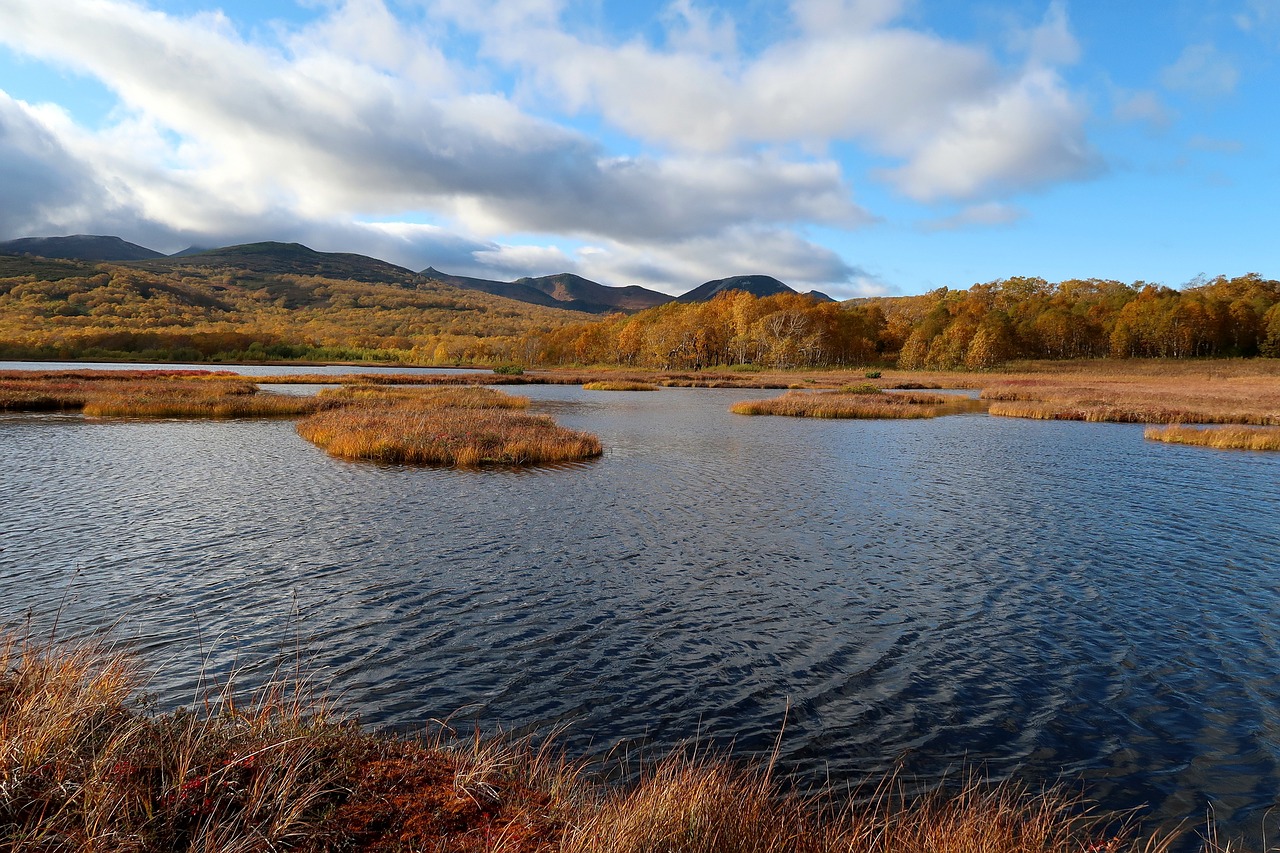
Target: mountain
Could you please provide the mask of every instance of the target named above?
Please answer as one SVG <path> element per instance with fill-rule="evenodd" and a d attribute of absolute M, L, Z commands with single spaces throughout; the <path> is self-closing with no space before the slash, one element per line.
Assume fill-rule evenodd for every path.
<path fill-rule="evenodd" d="M 203 253 L 213 251 L 215 247 L 207 246 L 201 246 L 193 245 L 178 252 L 173 253 L 167 257 L 175 258 L 184 257 Z"/>
<path fill-rule="evenodd" d="M 227 268 L 259 276 L 295 275 L 300 276 L 316 276 L 338 280 L 390 284 L 413 287 L 421 282 L 421 277 L 409 269 L 358 254 L 317 252 L 299 243 L 259 242 L 153 259 L 137 265 L 156 272 L 184 268 Z"/>
<path fill-rule="evenodd" d="M 671 301 L 671 297 L 639 286 L 611 287 L 594 282 L 574 274 L 566 273 L 535 278 L 527 277 L 511 282 L 504 282 L 453 275 L 429 267 L 420 273 L 427 278 L 461 287 L 545 306 L 601 314 L 638 311 Z"/>
<path fill-rule="evenodd" d="M 73 235 L 54 237 L 27 237 L 0 243 L 0 254 L 26 254 L 50 258 L 97 261 L 137 261 L 164 257 L 162 253 L 125 241 L 116 236 Z"/>
<path fill-rule="evenodd" d="M 690 291 L 676 298 L 676 302 L 685 303 L 704 302 L 710 300 L 720 293 L 730 291 L 742 291 L 761 297 L 785 293 L 797 293 L 794 289 L 772 277 L 764 275 L 745 275 L 709 281 Z"/>
<path fill-rule="evenodd" d="M 521 278 L 515 282 L 538 290 L 551 296 L 559 302 L 596 306 L 600 308 L 581 308 L 577 310 L 590 310 L 594 313 L 607 313 L 611 311 L 639 311 L 672 301 L 674 297 L 636 285 L 617 287 L 603 285 L 574 274 L 565 273 L 535 278 Z"/>
<path fill-rule="evenodd" d="M 429 266 L 419 274 L 426 278 L 466 289 L 504 297 L 524 302 L 551 307 L 565 307 L 552 296 L 541 291 L 523 284 L 459 276 L 441 272 Z"/>

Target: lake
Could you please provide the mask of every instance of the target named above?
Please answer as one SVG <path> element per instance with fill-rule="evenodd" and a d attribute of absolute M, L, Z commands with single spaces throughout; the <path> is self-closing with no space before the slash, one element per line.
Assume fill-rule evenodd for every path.
<path fill-rule="evenodd" d="M 166 706 L 194 700 L 201 663 L 214 679 L 237 667 L 249 685 L 298 658 L 367 724 L 417 731 L 433 718 L 529 733 L 560 727 L 571 753 L 602 754 L 617 746 L 659 752 L 689 737 L 759 755 L 782 733 L 782 764 L 804 781 L 854 785 L 894 769 L 925 786 L 965 766 L 1039 782 L 1066 779 L 1108 808 L 1147 807 L 1149 826 L 1213 814 L 1227 832 L 1256 844 L 1280 786 L 1280 456 L 1144 443 L 1141 426 L 999 419 L 976 413 L 919 421 L 830 421 L 732 416 L 730 403 L 779 392 L 693 389 L 606 393 L 566 385 L 511 388 L 564 425 L 597 433 L 607 449 L 595 462 L 521 471 L 422 469 L 336 461 L 295 435 L 292 422 L 94 421 L 67 414 L 0 414 L 0 617 L 8 625 L 59 623 L 64 637 L 108 628 L 156 669 L 148 688 Z"/>

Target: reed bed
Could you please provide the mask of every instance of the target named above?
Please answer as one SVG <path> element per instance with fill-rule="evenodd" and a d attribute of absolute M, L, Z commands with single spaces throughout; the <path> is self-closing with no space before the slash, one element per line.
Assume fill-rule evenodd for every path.
<path fill-rule="evenodd" d="M 406 388 L 394 386 L 387 387 L 374 385 L 347 385 L 342 387 L 322 390 L 318 396 L 323 400 L 334 404 L 355 405 L 407 403 L 424 408 L 497 409 L 523 409 L 528 407 L 530 401 L 526 398 L 507 394 L 485 387 Z"/>
<path fill-rule="evenodd" d="M 1073 376 L 1006 379 L 987 385 L 980 396 L 990 403 L 990 415 L 1052 420 L 1162 424 L 1190 423 L 1203 424 L 1280 425 L 1280 379 L 1269 376 L 1212 377 L 1174 373 L 1164 376 L 1152 374 L 1132 375 L 1103 375 L 1089 379 Z"/>
<path fill-rule="evenodd" d="M 78 411 L 94 417 L 193 418 L 290 417 L 314 412 L 332 403 L 311 398 L 262 393 L 253 382 L 234 378 L 231 374 L 194 371 L 76 371 L 42 372 L 10 371 L 0 375 L 0 411 Z"/>
<path fill-rule="evenodd" d="M 583 385 L 584 390 L 599 391 L 657 391 L 659 386 L 652 383 L 633 381 L 618 381 L 600 381 L 590 382 Z"/>
<path fill-rule="evenodd" d="M 873 392 L 860 388 L 850 393 L 841 391 L 826 392 L 790 391 L 774 399 L 745 401 L 731 405 L 730 411 L 737 414 L 750 415 L 770 415 L 838 419 L 908 419 L 931 418 L 958 410 L 956 402 L 940 395 Z"/>
<path fill-rule="evenodd" d="M 1231 449 L 1261 451 L 1280 451 L 1280 429 L 1263 427 L 1227 426 L 1197 428 L 1178 425 L 1171 425 L 1166 427 L 1148 427 L 1144 432 L 1144 439 L 1173 443 L 1209 447 L 1217 449 Z"/>
<path fill-rule="evenodd" d="M 1076 797 L 974 780 L 951 792 L 908 797 L 890 781 L 874 796 L 851 804 L 787 788 L 772 776 L 772 765 L 744 765 L 696 750 L 682 750 L 643 768 L 638 781 L 621 787 L 604 787 L 550 744 L 436 734 L 418 738 L 372 734 L 338 714 L 299 678 L 279 677 L 247 697 L 228 684 L 208 692 L 196 706 L 163 713 L 133 697 L 145 679 L 130 659 L 101 644 L 68 646 L 10 636 L 0 639 L 0 847 L 6 850 L 249 853 L 253 851 L 505 851 L 509 853 L 1079 853 L 1160 853 L 1171 839 L 1142 841 L 1114 821 L 1092 813 Z"/>
<path fill-rule="evenodd" d="M 548 416 L 512 411 L 528 403 L 484 387 L 413 395 L 371 395 L 366 402 L 318 413 L 299 422 L 296 430 L 304 438 L 340 458 L 404 464 L 474 467 L 485 465 L 534 465 L 583 460 L 601 455 L 603 449 L 596 436 L 560 427 Z"/>

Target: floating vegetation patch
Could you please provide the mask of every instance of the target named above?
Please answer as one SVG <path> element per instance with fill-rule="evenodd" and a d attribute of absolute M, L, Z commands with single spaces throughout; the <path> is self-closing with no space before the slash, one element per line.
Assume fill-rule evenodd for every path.
<path fill-rule="evenodd" d="M 299 435 L 339 458 L 394 463 L 474 467 L 484 465 L 533 465 L 582 460 L 602 455 L 602 446 L 596 436 L 560 427 L 547 415 L 531 415 L 515 410 L 527 405 L 527 401 L 485 388 L 436 390 L 417 394 L 374 394 L 338 409 L 320 412 L 297 423 Z"/>
<path fill-rule="evenodd" d="M 583 384 L 584 390 L 597 391 L 653 391 L 658 390 L 658 386 L 652 383 L 633 381 L 596 381 Z"/>
<path fill-rule="evenodd" d="M 851 392 L 802 392 L 792 391 L 773 399 L 742 401 L 731 406 L 730 411 L 737 414 L 842 419 L 908 419 L 931 418 L 961 410 L 967 407 L 942 395 L 907 393 L 885 393 L 876 388 L 874 392 L 860 387 Z"/>

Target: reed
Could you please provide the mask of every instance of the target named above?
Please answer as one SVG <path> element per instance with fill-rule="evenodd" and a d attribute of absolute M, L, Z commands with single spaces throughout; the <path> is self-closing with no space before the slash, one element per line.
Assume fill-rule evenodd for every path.
<path fill-rule="evenodd" d="M 1163 428 L 1150 427 L 1144 430 L 1144 439 L 1222 449 L 1232 449 L 1262 451 L 1280 451 L 1280 428 L 1219 426 L 1201 429 L 1179 425 L 1171 425 Z"/>
<path fill-rule="evenodd" d="M 192 371 L 87 371 L 33 372 L 11 371 L 0 375 L 0 410 L 19 411 L 78 411 L 93 417 L 196 418 L 289 417 L 315 412 L 334 403 L 314 398 L 261 393 L 253 382 L 236 378 L 229 374 Z"/>
<path fill-rule="evenodd" d="M 731 406 L 730 411 L 737 414 L 842 419 L 914 419 L 935 417 L 950 412 L 956 404 L 941 395 L 880 393 L 878 388 L 876 393 L 869 393 L 859 390 L 851 393 L 841 392 L 788 392 L 779 397 L 766 400 L 742 401 Z"/>
<path fill-rule="evenodd" d="M 621 787 L 602 786 L 548 742 L 457 736 L 445 729 L 418 739 L 369 733 L 338 713 L 302 679 L 280 676 L 246 697 L 231 682 L 207 692 L 197 705 L 164 714 L 134 698 L 145 677 L 129 658 L 100 643 L 62 645 L 11 635 L 0 638 L 0 847 L 12 851 L 220 851 L 448 850 L 452 853 L 905 853 L 1163 853 L 1171 839 L 1139 840 L 1074 797 L 974 779 L 946 792 L 908 797 L 891 779 L 873 796 L 849 802 L 788 789 L 772 776 L 772 765 L 744 765 L 696 750 L 680 750 L 643 768 L 638 781 Z"/>
<path fill-rule="evenodd" d="M 1226 376 L 1192 375 L 1184 371 L 1162 376 L 1154 374 L 1100 374 L 1093 377 L 1073 375 L 1006 378 L 987 385 L 980 396 L 990 403 L 989 411 L 991 415 L 1051 420 L 1164 424 L 1189 423 L 1210 424 L 1280 425 L 1280 381 L 1270 376 Z"/>
<path fill-rule="evenodd" d="M 338 458 L 395 463 L 474 467 L 484 465 L 533 465 L 581 460 L 600 456 L 603 448 L 596 436 L 560 427 L 548 416 L 526 414 L 500 408 L 431 407 L 404 400 L 381 405 L 353 406 L 314 414 L 296 424 L 300 435 Z"/>
<path fill-rule="evenodd" d="M 407 387 L 355 384 L 323 390 L 318 396 L 321 400 L 337 405 L 373 405 L 399 403 L 426 409 L 456 408 L 461 409 L 524 409 L 530 404 L 527 398 L 505 394 L 488 387 Z"/>
<path fill-rule="evenodd" d="M 635 381 L 616 381 L 599 381 L 589 382 L 583 385 L 584 390 L 599 391 L 658 391 L 658 386 L 652 383 Z"/>

